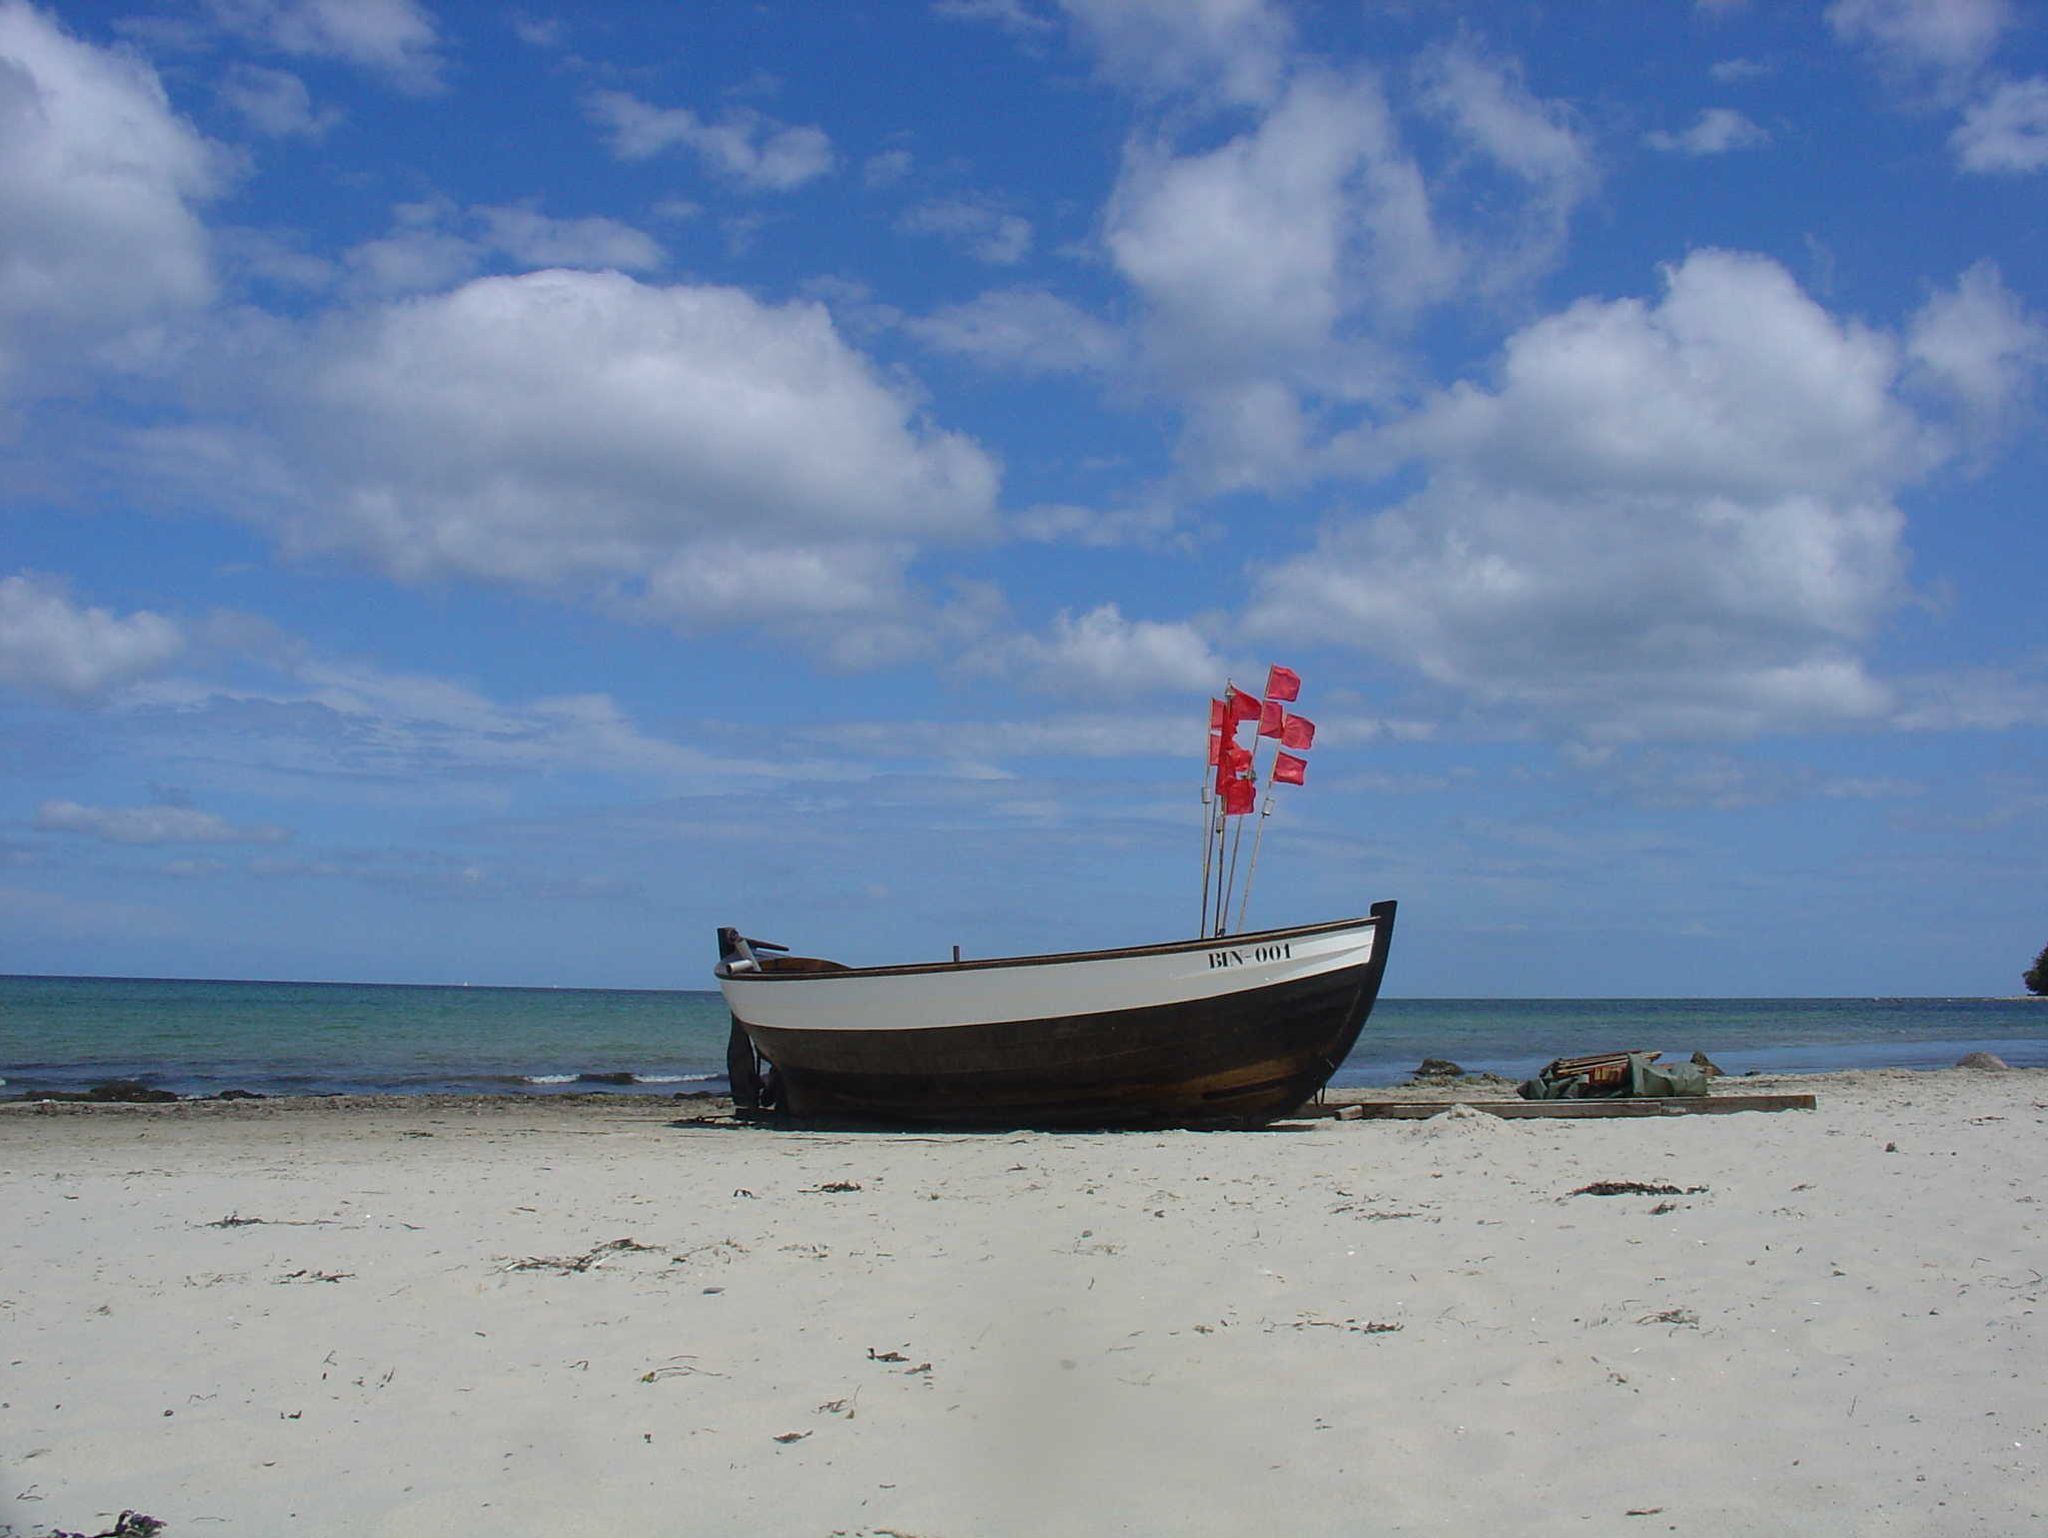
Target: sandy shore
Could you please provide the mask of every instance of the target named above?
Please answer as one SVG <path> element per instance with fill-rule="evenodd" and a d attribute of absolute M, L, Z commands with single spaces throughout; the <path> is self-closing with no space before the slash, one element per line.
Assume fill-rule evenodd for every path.
<path fill-rule="evenodd" d="M 2048 1226 L 2048 1071 L 1859 1073 L 1730 1086 L 1814 1090 L 1817 1111 L 1660 1119 L 1508 1122 L 1464 1111 L 1416 1122 L 1307 1122 L 1255 1133 L 903 1135 L 763 1131 L 661 1100 L 300 1102 L 0 1109 L 0 1533 L 97 1532 L 134 1507 L 190 1534 L 715 1533 L 964 1535 L 1080 1533 L 2015 1533 L 2048 1529 Z M 1597 1180 L 1679 1186 L 1678 1195 L 1571 1195 Z"/>

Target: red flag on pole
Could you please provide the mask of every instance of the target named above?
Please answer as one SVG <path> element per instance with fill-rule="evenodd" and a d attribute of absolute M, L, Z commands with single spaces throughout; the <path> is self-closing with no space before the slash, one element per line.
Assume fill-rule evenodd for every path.
<path fill-rule="evenodd" d="M 1306 760 L 1286 752 L 1277 752 L 1270 779 L 1275 783 L 1305 784 Z"/>
<path fill-rule="evenodd" d="M 1218 755 L 1214 761 L 1216 766 L 1216 788 L 1220 794 L 1234 778 L 1251 767 L 1252 753 L 1226 737 L 1214 739 L 1218 744 Z"/>
<path fill-rule="evenodd" d="M 1301 681 L 1296 672 L 1281 666 L 1275 665 L 1270 668 L 1264 696 L 1270 700 L 1293 701 L 1298 698 Z"/>
<path fill-rule="evenodd" d="M 1283 722 L 1286 714 L 1279 701 L 1268 699 L 1263 703 L 1258 732 L 1259 737 L 1283 737 Z"/>
<path fill-rule="evenodd" d="M 1255 720 L 1259 719 L 1262 713 L 1261 701 L 1255 697 L 1233 689 L 1229 694 L 1227 703 L 1234 721 Z"/>
<path fill-rule="evenodd" d="M 1315 724 L 1306 718 L 1283 712 L 1283 719 L 1277 732 L 1267 732 L 1262 720 L 1261 734 L 1278 736 L 1285 748 L 1304 751 L 1312 748 L 1315 732 Z"/>
<path fill-rule="evenodd" d="M 1220 756 L 1223 739 L 1219 734 L 1213 732 L 1208 735 L 1207 763 L 1212 767 L 1217 766 L 1220 762 Z"/>
<path fill-rule="evenodd" d="M 1256 800 L 1256 786 L 1251 780 L 1233 779 L 1223 787 L 1223 811 L 1225 816 L 1240 816 L 1252 813 Z"/>
<path fill-rule="evenodd" d="M 1230 717 L 1226 706 L 1222 700 L 1212 698 L 1210 706 L 1210 714 L 1209 731 L 1214 732 L 1222 731 L 1230 722 Z"/>

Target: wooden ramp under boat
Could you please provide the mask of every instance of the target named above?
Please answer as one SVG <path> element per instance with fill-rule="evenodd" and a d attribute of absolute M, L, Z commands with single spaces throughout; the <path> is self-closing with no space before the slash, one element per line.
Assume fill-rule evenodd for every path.
<path fill-rule="evenodd" d="M 1817 1100 L 1812 1093 L 1764 1094 L 1622 1098 L 1549 1101 L 1507 1100 L 1393 1100 L 1322 1104 L 1303 1107 L 1285 1119 L 1423 1119 L 1446 1112 L 1458 1105 L 1501 1118 L 1557 1118 L 1646 1117 L 1762 1111 L 1813 1110 Z"/>

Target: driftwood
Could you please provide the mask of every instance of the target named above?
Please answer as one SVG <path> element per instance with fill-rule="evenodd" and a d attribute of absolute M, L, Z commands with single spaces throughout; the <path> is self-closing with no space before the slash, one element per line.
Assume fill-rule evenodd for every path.
<path fill-rule="evenodd" d="M 1653 1097 L 1551 1101 L 1375 1101 L 1307 1106 L 1294 1113 L 1293 1119 L 1321 1118 L 1343 1120 L 1374 1119 L 1423 1119 L 1448 1112 L 1454 1103 L 1494 1116 L 1509 1119 L 1538 1117 L 1574 1119 L 1633 1116 L 1646 1117 L 1731 1113 L 1745 1111 L 1813 1110 L 1817 1102 L 1811 1093 L 1774 1094 Z"/>

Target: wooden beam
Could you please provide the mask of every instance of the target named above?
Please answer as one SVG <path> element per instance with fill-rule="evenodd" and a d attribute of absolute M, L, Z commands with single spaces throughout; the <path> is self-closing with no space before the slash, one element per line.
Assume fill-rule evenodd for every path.
<path fill-rule="evenodd" d="M 1815 1110 L 1815 1095 L 1808 1093 L 1614 1098 L 1550 1101 L 1500 1100 L 1445 1101 L 1372 1101 L 1304 1106 L 1289 1119 L 1423 1119 L 1443 1113 L 1458 1105 L 1501 1118 L 1549 1118 L 1576 1119 L 1618 1117 L 1646 1117 L 1762 1111 Z"/>

